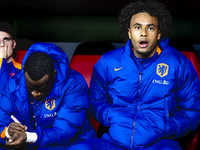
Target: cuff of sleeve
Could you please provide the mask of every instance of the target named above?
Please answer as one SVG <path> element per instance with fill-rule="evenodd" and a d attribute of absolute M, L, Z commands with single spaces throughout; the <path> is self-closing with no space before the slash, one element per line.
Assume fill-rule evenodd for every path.
<path fill-rule="evenodd" d="M 37 140 L 33 143 L 30 144 L 33 146 L 37 146 L 41 144 L 42 138 L 42 130 L 40 126 L 37 126 L 35 130 L 34 129 L 34 133 L 38 134 L 37 135 Z"/>
<path fill-rule="evenodd" d="M 5 127 L 3 131 L 1 133 L 1 139 L 4 139 L 6 136 L 7 127 Z"/>
<path fill-rule="evenodd" d="M 12 137 L 8 134 L 8 128 L 6 128 L 5 133 L 6 137 L 8 138 Z"/>
<path fill-rule="evenodd" d="M 25 132 L 27 136 L 27 140 L 24 142 L 29 143 L 35 143 L 35 141 L 36 141 L 38 137 L 36 133 L 34 132 Z"/>

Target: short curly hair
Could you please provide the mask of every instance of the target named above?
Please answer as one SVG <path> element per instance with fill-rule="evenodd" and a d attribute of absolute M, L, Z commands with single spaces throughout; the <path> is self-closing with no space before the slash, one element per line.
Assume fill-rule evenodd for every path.
<path fill-rule="evenodd" d="M 160 30 L 161 34 L 161 38 L 166 39 L 169 35 L 172 21 L 172 17 L 169 11 L 166 7 L 165 5 L 153 0 L 149 0 L 145 2 L 141 0 L 135 2 L 133 2 L 129 4 L 123 8 L 122 9 L 118 18 L 118 20 L 119 26 L 121 30 L 120 31 L 122 37 L 125 43 L 126 43 L 129 38 L 128 35 L 128 28 L 130 28 L 130 23 L 132 16 L 138 13 L 142 12 L 146 12 L 152 16 L 156 17 L 158 21 L 158 29 Z"/>
<path fill-rule="evenodd" d="M 45 75 L 49 75 L 47 76 L 52 77 L 54 73 L 54 66 L 52 58 L 48 55 L 44 53 L 38 52 L 34 52 L 36 53 L 31 54 L 27 59 L 25 62 L 24 67 L 24 72 L 27 72 L 30 78 L 35 81 L 39 80 L 45 76 Z"/>

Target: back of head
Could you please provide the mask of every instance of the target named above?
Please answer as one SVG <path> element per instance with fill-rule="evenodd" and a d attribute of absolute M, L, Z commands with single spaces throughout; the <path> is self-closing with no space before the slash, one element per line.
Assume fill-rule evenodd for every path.
<path fill-rule="evenodd" d="M 120 33 L 125 43 L 128 39 L 128 34 L 127 29 L 130 28 L 130 23 L 132 16 L 136 14 L 141 12 L 145 12 L 157 18 L 158 22 L 158 29 L 160 30 L 161 34 L 161 38 L 162 38 L 166 39 L 169 35 L 170 30 L 171 26 L 172 18 L 169 11 L 164 4 L 160 3 L 156 1 L 152 0 L 144 1 L 140 0 L 135 2 L 133 2 L 129 4 L 122 9 L 118 18 L 119 25 L 121 29 Z"/>
<path fill-rule="evenodd" d="M 27 59 L 24 65 L 24 72 L 27 72 L 30 78 L 35 81 L 39 80 L 46 75 L 48 75 L 50 78 L 54 73 L 54 66 L 52 58 L 48 55 L 44 53 L 38 52 L 34 52 L 36 53 L 31 54 Z"/>
<path fill-rule="evenodd" d="M 14 31 L 12 27 L 9 23 L 5 22 L 0 22 L 0 31 L 3 31 L 9 34 L 11 34 L 9 35 L 13 38 L 11 39 L 15 39 L 15 35 Z"/>

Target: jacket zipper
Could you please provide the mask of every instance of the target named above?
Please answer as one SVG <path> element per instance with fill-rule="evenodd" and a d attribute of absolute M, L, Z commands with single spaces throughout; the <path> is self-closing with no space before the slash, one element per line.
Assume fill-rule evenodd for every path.
<path fill-rule="evenodd" d="M 139 77 L 138 90 L 138 94 L 137 109 L 136 114 L 133 120 L 133 131 L 131 139 L 130 148 L 131 150 L 135 149 L 133 147 L 135 131 L 136 121 L 139 111 L 140 107 L 141 93 L 141 86 L 142 76 L 142 72 L 139 72 Z"/>

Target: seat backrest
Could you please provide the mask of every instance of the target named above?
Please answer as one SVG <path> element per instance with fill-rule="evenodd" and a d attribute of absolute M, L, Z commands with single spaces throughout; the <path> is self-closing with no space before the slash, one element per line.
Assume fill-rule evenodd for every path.
<path fill-rule="evenodd" d="M 195 69 L 198 74 L 200 80 L 200 64 L 197 56 L 193 45 L 192 44 L 187 42 L 188 41 L 179 41 L 175 40 L 177 41 L 172 41 L 171 40 L 170 45 L 175 48 L 181 52 L 190 60 L 193 65 Z M 185 136 L 182 137 L 178 139 L 176 139 L 184 150 L 194 150 L 199 149 L 196 147 L 199 147 L 199 139 L 200 125 L 196 130 L 191 132 Z"/>
<path fill-rule="evenodd" d="M 200 64 L 197 56 L 195 52 L 187 51 L 181 51 L 191 62 L 193 65 L 195 69 L 198 74 L 198 75 L 200 79 Z"/>
<path fill-rule="evenodd" d="M 27 39 L 16 39 L 17 43 L 15 50 L 14 48 L 13 56 L 16 62 L 22 63 L 22 61 L 29 47 L 33 44 L 34 44 L 34 41 Z"/>
<path fill-rule="evenodd" d="M 195 69 L 198 74 L 198 75 L 200 79 L 200 64 L 196 53 L 193 45 L 193 44 L 187 42 L 189 41 L 184 41 L 174 40 L 176 41 L 172 41 L 171 40 L 170 45 L 178 50 L 182 53 L 190 60 L 193 65 Z"/>
<path fill-rule="evenodd" d="M 115 49 L 115 48 L 112 44 L 108 43 L 100 42 L 85 42 L 87 43 L 82 43 L 77 46 L 70 62 L 70 67 L 83 75 L 89 87 L 92 74 L 93 70 L 93 67 L 102 55 L 104 53 L 111 50 Z M 97 122 L 92 118 L 91 117 L 91 121 L 96 131 L 98 131 L 98 129 L 100 124 Z"/>
<path fill-rule="evenodd" d="M 91 76 L 93 71 L 93 67 L 99 59 L 104 53 L 114 49 L 116 48 L 111 44 L 110 43 L 98 42 L 85 42 L 87 43 L 82 43 L 77 46 L 70 62 L 70 67 L 75 70 L 82 74 L 84 77 L 89 87 Z"/>

